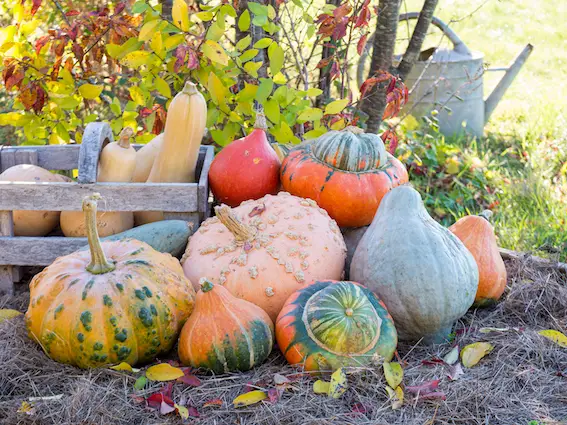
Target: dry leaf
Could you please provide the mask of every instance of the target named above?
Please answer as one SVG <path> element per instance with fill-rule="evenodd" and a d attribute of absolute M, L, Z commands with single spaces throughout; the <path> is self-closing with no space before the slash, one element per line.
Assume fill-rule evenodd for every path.
<path fill-rule="evenodd" d="M 552 341 L 556 344 L 560 346 L 560 347 L 567 348 L 567 336 L 559 331 L 549 329 L 547 330 L 543 330 L 538 332 L 538 334 Z"/>
<path fill-rule="evenodd" d="M 110 369 L 117 371 L 137 372 L 141 371 L 139 370 L 141 369 L 131 368 L 133 367 L 129 364 L 125 362 L 123 362 L 119 364 L 114 366 L 111 366 Z"/>
<path fill-rule="evenodd" d="M 450 380 L 453 381 L 457 380 L 460 376 L 464 374 L 464 372 L 462 368 L 460 363 L 456 363 L 450 367 L 448 375 L 447 375 Z"/>
<path fill-rule="evenodd" d="M 274 374 L 273 379 L 275 385 L 280 385 L 289 384 L 291 381 L 286 377 L 280 374 Z"/>
<path fill-rule="evenodd" d="M 424 394 L 422 394 L 417 397 L 417 401 L 424 400 L 428 400 L 437 399 L 446 400 L 446 394 L 440 391 L 438 392 L 432 392 Z"/>
<path fill-rule="evenodd" d="M 504 328 L 488 327 L 483 327 L 478 330 L 478 332 L 486 334 L 486 333 L 497 332 L 505 332 L 510 330 L 510 328 L 508 327 Z"/>
<path fill-rule="evenodd" d="M 434 357 L 428 360 L 422 360 L 422 365 L 427 366 L 435 366 L 439 364 L 444 364 L 444 361 L 441 359 L 437 357 Z"/>
<path fill-rule="evenodd" d="M 346 375 L 342 369 L 343 368 L 338 368 L 331 376 L 331 381 L 329 387 L 329 396 L 336 399 L 340 397 L 345 393 L 348 387 L 347 379 Z"/>
<path fill-rule="evenodd" d="M 281 395 L 281 392 L 276 388 L 270 388 L 268 391 L 268 397 L 271 403 L 276 403 L 278 402 Z"/>
<path fill-rule="evenodd" d="M 134 387 L 136 390 L 140 390 L 144 389 L 147 382 L 147 379 L 145 375 L 138 377 L 134 384 Z"/>
<path fill-rule="evenodd" d="M 197 376 L 193 375 L 190 371 L 191 370 L 184 370 L 184 376 L 177 379 L 177 382 L 179 382 L 183 383 L 188 386 L 190 386 L 197 387 L 201 385 L 201 382 Z"/>
<path fill-rule="evenodd" d="M 167 363 L 162 363 L 152 366 L 146 370 L 146 374 L 147 378 L 153 381 L 169 381 L 177 379 L 183 377 L 184 375 L 183 371 L 180 369 L 172 366 Z"/>
<path fill-rule="evenodd" d="M 445 363 L 449 365 L 453 365 L 458 361 L 459 357 L 459 347 L 457 344 L 451 351 L 445 355 L 443 359 Z"/>
<path fill-rule="evenodd" d="M 183 406 L 177 405 L 179 404 L 174 404 L 174 406 L 177 411 L 177 412 L 181 418 L 185 420 L 189 418 L 189 413 L 187 408 Z"/>
<path fill-rule="evenodd" d="M 441 380 L 431 380 L 433 381 L 428 381 L 418 385 L 412 386 L 407 386 L 406 389 L 409 392 L 417 394 L 422 394 L 429 393 L 434 391 L 438 388 L 440 381 Z"/>
<path fill-rule="evenodd" d="M 404 394 L 402 388 L 398 385 L 395 390 L 388 386 L 386 386 L 386 390 L 390 399 L 392 403 L 391 406 L 393 410 L 396 410 L 400 408 L 403 404 L 404 398 Z"/>
<path fill-rule="evenodd" d="M 463 366 L 467 368 L 470 368 L 476 365 L 480 360 L 494 349 L 494 347 L 492 344 L 485 342 L 477 342 L 468 345 L 463 348 L 461 352 L 461 358 Z"/>
<path fill-rule="evenodd" d="M 388 384 L 391 388 L 397 388 L 401 383 L 403 379 L 403 370 L 400 364 L 395 362 L 383 362 L 383 368 L 385 377 Z"/>
<path fill-rule="evenodd" d="M 196 408 L 192 406 L 191 406 L 187 408 L 189 416 L 194 417 L 200 417 L 200 414 Z"/>
<path fill-rule="evenodd" d="M 222 407 L 223 403 L 224 402 L 220 399 L 215 399 L 207 401 L 203 404 L 203 408 L 208 407 Z"/>
<path fill-rule="evenodd" d="M 30 416 L 35 414 L 36 410 L 34 406 L 30 403 L 26 401 L 22 401 L 21 405 L 20 406 L 17 411 L 17 413 L 23 413 Z"/>
<path fill-rule="evenodd" d="M 16 310 L 10 309 L 0 309 L 0 323 L 1 323 L 6 320 L 11 319 L 20 315 L 22 315 L 22 313 Z"/>
<path fill-rule="evenodd" d="M 317 380 L 313 385 L 313 390 L 315 394 L 324 394 L 328 395 L 330 386 L 330 382 L 323 381 L 321 380 Z"/>
<path fill-rule="evenodd" d="M 267 394 L 263 391 L 255 390 L 242 394 L 234 399 L 233 402 L 234 407 L 244 407 L 250 405 L 255 404 L 267 398 Z"/>
<path fill-rule="evenodd" d="M 370 407 L 358 402 L 359 403 L 355 403 L 351 408 L 351 411 L 354 413 L 366 414 L 371 412 L 372 409 Z"/>

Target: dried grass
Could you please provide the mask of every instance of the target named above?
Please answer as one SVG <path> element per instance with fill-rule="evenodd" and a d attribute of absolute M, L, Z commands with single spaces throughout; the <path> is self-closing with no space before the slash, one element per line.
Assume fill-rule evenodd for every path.
<path fill-rule="evenodd" d="M 504 300 L 492 309 L 471 310 L 457 326 L 456 342 L 461 346 L 478 341 L 489 341 L 496 350 L 454 382 L 447 378 L 447 366 L 423 367 L 422 360 L 443 356 L 450 348 L 450 344 L 428 347 L 400 344 L 399 353 L 405 363 L 405 385 L 413 385 L 434 379 L 441 379 L 440 389 L 446 393 L 446 400 L 415 401 L 408 393 L 405 405 L 398 411 L 391 410 L 384 388 L 384 382 L 380 368 L 355 370 L 349 375 L 349 389 L 342 398 L 335 400 L 312 394 L 312 378 L 304 376 L 287 391 L 277 404 L 265 403 L 236 410 L 232 406 L 232 400 L 241 393 L 246 382 L 252 381 L 261 388 L 271 388 L 274 374 L 291 375 L 298 372 L 287 365 L 279 353 L 273 353 L 267 362 L 252 372 L 214 377 L 201 376 L 203 385 L 196 388 L 175 384 L 173 398 L 178 402 L 182 400 L 200 410 L 201 418 L 191 418 L 189 423 L 208 425 L 219 424 L 357 424 L 408 424 L 527 425 L 531 421 L 549 424 L 567 424 L 567 377 L 567 351 L 549 342 L 537 334 L 538 330 L 550 328 L 567 332 L 567 280 L 565 275 L 549 269 L 537 269 L 524 261 L 508 262 L 510 285 Z M 22 319 L 16 319 L 0 326 L 0 424 L 178 424 L 182 421 L 173 415 L 161 416 L 135 403 L 131 397 L 135 378 L 124 373 L 106 370 L 83 371 L 51 361 L 27 338 Z M 16 413 L 21 402 L 31 397 L 59 395 L 64 395 L 60 400 L 35 402 L 35 415 Z M 15 297 L 0 299 L 0 308 L 10 307 L 24 311 L 27 305 L 27 294 L 23 293 Z M 479 333 L 481 327 L 519 328 L 505 332 Z M 223 400 L 223 408 L 202 407 L 205 402 L 217 398 Z M 369 410 L 366 414 L 353 413 L 352 408 L 358 402 Z M 160 388 L 157 384 L 138 395 L 148 395 Z"/>

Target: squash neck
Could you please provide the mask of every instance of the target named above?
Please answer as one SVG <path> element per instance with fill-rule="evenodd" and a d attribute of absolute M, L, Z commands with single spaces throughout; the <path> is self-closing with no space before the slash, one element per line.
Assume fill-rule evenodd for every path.
<path fill-rule="evenodd" d="M 215 207 L 215 215 L 219 220 L 234 236 L 237 244 L 240 245 L 255 238 L 257 231 L 254 227 L 242 223 L 233 213 L 231 208 L 223 204 L 223 205 Z"/>
<path fill-rule="evenodd" d="M 91 255 L 91 262 L 86 268 L 87 271 L 93 274 L 103 274 L 115 270 L 116 266 L 107 260 L 101 245 L 98 233 L 96 220 L 97 206 L 97 200 L 101 199 L 100 194 L 96 193 L 84 199 L 82 208 L 85 216 L 86 231 Z"/>
<path fill-rule="evenodd" d="M 131 145 L 130 143 L 130 139 L 133 135 L 133 130 L 129 127 L 125 127 L 121 132 L 119 136 L 119 139 L 117 143 L 120 147 L 125 149 L 129 149 Z"/>
<path fill-rule="evenodd" d="M 184 86 L 182 90 L 182 94 L 183 93 L 190 96 L 197 94 L 198 92 L 196 85 L 192 82 L 191 81 L 187 81 Z"/>

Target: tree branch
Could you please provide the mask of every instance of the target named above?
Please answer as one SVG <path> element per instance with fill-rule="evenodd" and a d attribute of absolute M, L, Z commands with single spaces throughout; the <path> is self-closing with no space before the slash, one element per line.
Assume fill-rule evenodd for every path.
<path fill-rule="evenodd" d="M 417 59 L 433 17 L 438 1 L 439 0 L 425 0 L 424 4 L 413 32 L 411 39 L 400 63 L 397 68 L 397 73 L 402 80 L 406 79 Z"/>

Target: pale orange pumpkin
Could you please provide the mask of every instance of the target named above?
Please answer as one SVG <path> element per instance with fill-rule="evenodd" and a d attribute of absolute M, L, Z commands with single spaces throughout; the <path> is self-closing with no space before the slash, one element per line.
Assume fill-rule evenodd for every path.
<path fill-rule="evenodd" d="M 489 210 L 482 212 L 480 216 L 467 216 L 460 219 L 449 228 L 463 243 L 472 254 L 477 264 L 479 271 L 479 284 L 475 299 L 475 306 L 481 306 L 490 305 L 498 300 L 502 295 L 506 287 L 507 281 L 507 272 L 503 261 L 499 252 L 495 234 L 492 226 L 488 220 L 492 214 Z"/>
<path fill-rule="evenodd" d="M 216 208 L 216 217 L 207 219 L 190 239 L 182 263 L 185 274 L 195 284 L 202 276 L 207 276 L 215 283 L 223 284 L 234 295 L 262 307 L 274 321 L 285 302 L 294 291 L 317 280 L 341 278 L 346 255 L 346 246 L 337 224 L 314 201 L 293 196 L 282 191 L 278 195 L 267 195 L 255 201 L 247 201 L 233 209 L 225 205 Z"/>

